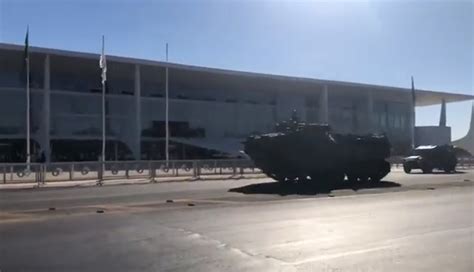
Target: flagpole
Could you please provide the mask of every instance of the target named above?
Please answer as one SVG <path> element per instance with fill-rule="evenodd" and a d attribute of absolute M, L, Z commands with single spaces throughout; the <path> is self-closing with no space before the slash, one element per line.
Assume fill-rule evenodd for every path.
<path fill-rule="evenodd" d="M 25 40 L 25 49 L 26 55 L 25 53 L 26 71 L 26 156 L 27 170 L 30 170 L 31 157 L 30 146 L 30 76 L 29 49 L 29 26 L 27 26 L 27 30 Z"/>
<path fill-rule="evenodd" d="M 168 69 L 168 43 L 166 43 L 166 66 L 165 71 L 166 75 L 165 84 L 165 135 L 165 151 L 166 161 L 168 165 L 169 159 L 169 98 Z"/>
<path fill-rule="evenodd" d="M 30 144 L 30 80 L 29 76 L 30 72 L 29 61 L 29 52 L 26 59 L 25 58 L 26 64 L 26 115 L 26 159 L 27 167 L 29 170 L 31 161 Z"/>
<path fill-rule="evenodd" d="M 106 138 L 106 125 L 105 98 L 105 82 L 106 82 L 103 77 L 102 80 L 102 147 L 101 158 L 102 162 L 105 162 L 105 156 Z M 102 56 L 105 57 L 104 49 L 105 47 L 105 39 L 103 34 L 102 39 Z M 105 64 L 105 59 L 104 62 Z"/>
<path fill-rule="evenodd" d="M 416 96 L 415 92 L 414 79 L 412 75 L 411 78 L 411 85 L 412 103 L 412 125 L 411 129 L 412 135 L 412 141 L 411 146 L 412 144 L 412 149 L 416 148 L 416 139 L 415 141 L 416 135 L 416 108 L 415 110 L 416 104 Z"/>

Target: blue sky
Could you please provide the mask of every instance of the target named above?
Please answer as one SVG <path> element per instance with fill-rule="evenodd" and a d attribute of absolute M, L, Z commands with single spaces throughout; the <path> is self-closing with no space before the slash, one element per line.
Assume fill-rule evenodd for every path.
<path fill-rule="evenodd" d="M 472 0 L 420 1 L 391 0 L 369 1 L 357 0 L 335 1 L 270 1 L 260 0 L 206 1 L 176 0 L 172 1 L 132 0 L 0 0 L 0 42 L 22 44 L 24 39 L 26 24 L 30 24 L 30 45 L 99 53 L 101 34 L 106 34 L 108 54 L 160 60 L 164 59 L 166 42 L 170 43 L 170 61 L 196 65 L 240 70 L 406 87 L 410 87 L 410 76 L 414 75 L 417 88 L 473 94 L 474 62 L 474 5 Z M 448 104 L 448 125 L 452 126 L 454 139 L 464 136 L 468 129 L 471 106 L 470 102 Z M 417 125 L 436 125 L 439 117 L 439 107 L 427 107 L 417 109 Z"/>

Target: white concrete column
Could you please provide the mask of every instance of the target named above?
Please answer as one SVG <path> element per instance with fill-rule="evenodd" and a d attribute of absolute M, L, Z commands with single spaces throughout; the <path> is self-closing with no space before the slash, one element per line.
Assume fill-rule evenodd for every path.
<path fill-rule="evenodd" d="M 441 109 L 440 116 L 439 126 L 442 127 L 446 127 L 446 103 L 445 99 L 442 99 Z"/>
<path fill-rule="evenodd" d="M 374 113 L 374 103 L 373 94 L 372 90 L 368 90 L 367 93 L 367 127 L 366 125 L 367 132 L 371 133 L 375 130 Z"/>
<path fill-rule="evenodd" d="M 141 158 L 141 132 L 142 128 L 141 119 L 141 78 L 140 65 L 136 64 L 135 67 L 134 85 L 135 107 L 135 137 L 134 146 L 132 147 L 135 159 L 140 160 Z"/>
<path fill-rule="evenodd" d="M 320 115 L 319 122 L 322 123 L 329 123 L 329 109 L 328 102 L 329 104 L 328 93 L 328 85 L 324 85 L 322 93 L 320 95 Z"/>
<path fill-rule="evenodd" d="M 410 122 L 411 141 L 411 145 L 412 149 L 416 148 L 417 147 L 417 143 L 416 138 L 417 138 L 416 134 L 416 94 L 415 90 L 413 76 L 411 79 L 412 86 L 412 90 L 409 102 L 411 110 L 410 111 Z"/>
<path fill-rule="evenodd" d="M 50 54 L 46 54 L 44 62 L 44 84 L 43 89 L 44 87 L 43 98 L 43 117 L 42 142 L 42 150 L 45 156 L 46 162 L 50 162 L 51 158 L 50 139 L 50 107 L 51 109 L 50 102 Z"/>

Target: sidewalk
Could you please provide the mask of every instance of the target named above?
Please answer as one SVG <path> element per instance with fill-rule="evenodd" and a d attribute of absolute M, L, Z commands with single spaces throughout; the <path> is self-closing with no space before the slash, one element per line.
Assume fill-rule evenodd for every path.
<path fill-rule="evenodd" d="M 219 180 L 252 179 L 259 178 L 266 178 L 266 174 L 246 174 L 244 175 L 203 175 L 198 178 L 189 176 L 177 177 L 166 177 L 156 178 L 152 182 L 149 178 L 121 179 L 106 179 L 99 183 L 97 179 L 70 181 L 52 181 L 41 184 L 35 182 L 23 183 L 14 183 L 0 184 L 0 190 L 16 190 L 27 189 L 50 188 L 66 188 L 81 187 L 100 186 L 123 185 L 144 184 L 170 182 L 192 182 L 196 181 Z"/>

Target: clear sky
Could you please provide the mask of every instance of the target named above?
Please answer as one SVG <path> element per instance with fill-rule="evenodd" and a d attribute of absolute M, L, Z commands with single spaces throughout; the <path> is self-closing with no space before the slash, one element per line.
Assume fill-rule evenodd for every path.
<path fill-rule="evenodd" d="M 331 1 L 223 0 L 219 1 L 177 0 L 171 1 L 144 0 L 0 0 L 0 42 L 23 44 L 26 26 L 30 24 L 30 44 L 36 46 L 100 53 L 101 34 L 106 35 L 108 54 L 159 60 L 164 59 L 166 42 L 170 43 L 170 61 L 196 65 L 239 70 L 406 87 L 410 87 L 410 76 L 414 75 L 417 88 L 469 94 L 473 94 L 474 62 L 474 0 L 418 1 L 392 0 L 367 1 L 359 0 Z M 471 103 L 448 104 L 448 125 L 452 126 L 454 139 L 464 136 L 468 129 Z M 439 107 L 427 107 L 417 109 L 417 125 L 437 125 L 439 116 Z"/>

